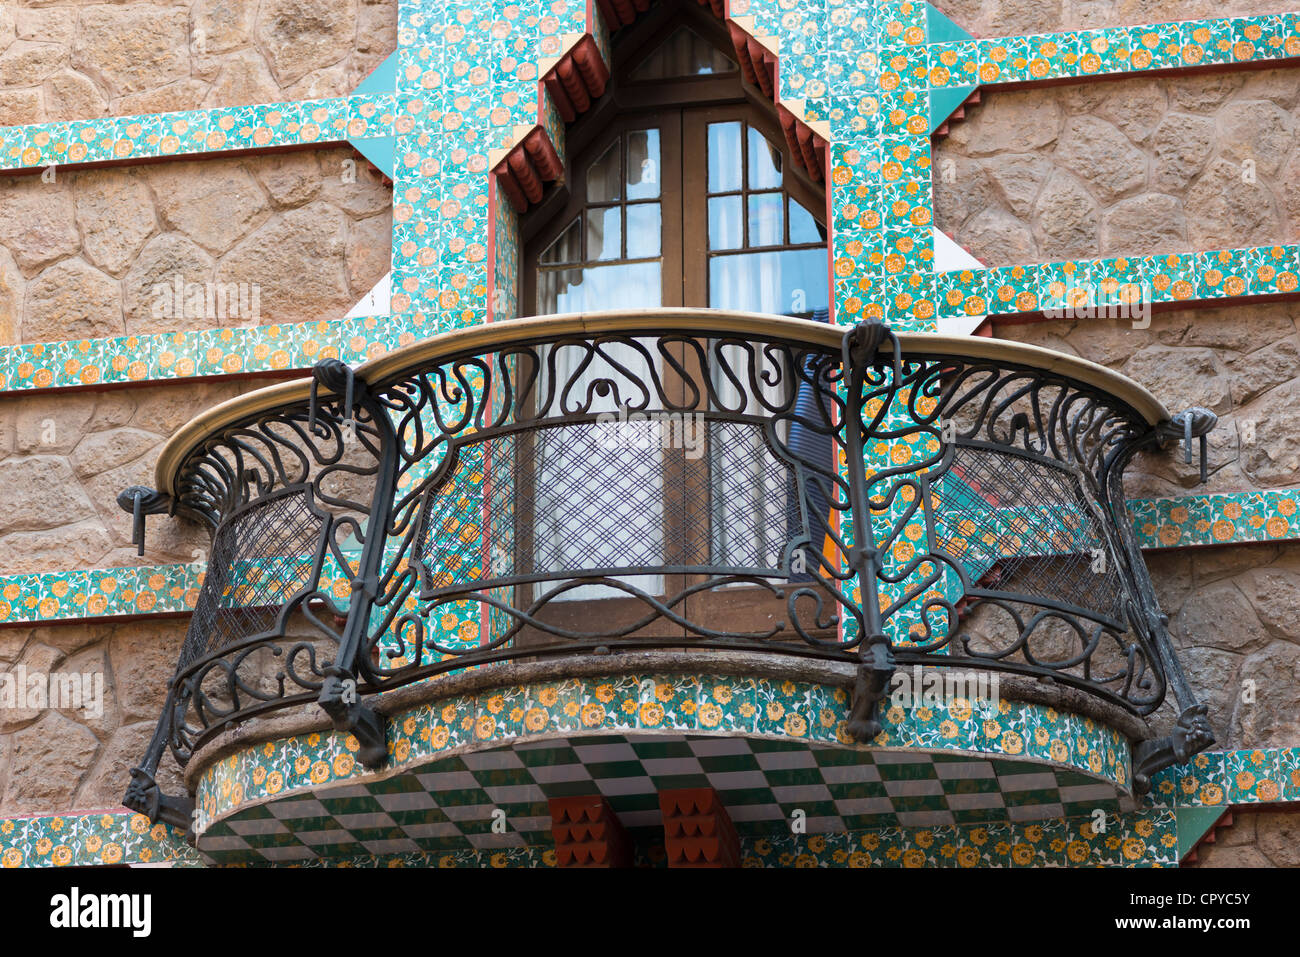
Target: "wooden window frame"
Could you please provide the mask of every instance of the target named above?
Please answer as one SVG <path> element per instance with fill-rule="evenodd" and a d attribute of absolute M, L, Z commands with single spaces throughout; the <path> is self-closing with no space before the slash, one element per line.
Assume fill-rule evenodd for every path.
<path fill-rule="evenodd" d="M 737 71 L 666 80 L 630 81 L 626 77 L 678 28 L 684 24 L 735 59 L 725 26 L 694 3 L 677 1 L 663 4 L 618 35 L 613 54 L 614 66 L 606 94 L 567 131 L 567 172 L 521 222 L 521 301 L 530 312 L 536 310 L 540 254 L 577 218 L 586 230 L 586 173 L 592 163 L 628 131 L 656 127 L 660 133 L 661 282 L 663 307 L 708 306 L 707 164 L 685 162 L 684 156 L 705 156 L 708 123 L 737 120 L 758 130 L 781 154 L 781 191 L 806 208 L 824 231 L 827 227 L 826 193 L 794 163 L 771 102 Z M 729 630 L 765 631 L 774 614 L 786 614 L 783 602 L 778 609 L 761 588 L 731 588 L 705 592 L 686 601 L 683 616 L 704 626 L 725 624 Z M 548 603 L 546 620 L 560 626 L 583 631 L 597 618 L 613 625 L 636 620 L 645 613 L 638 599 L 612 597 Z M 684 511 L 683 502 L 670 499 L 671 490 L 708 503 L 711 487 L 685 489 L 665 480 L 665 537 L 673 533 L 668 523 Z M 679 635 L 681 627 L 661 619 L 637 635 Z M 664 576 L 664 593 L 672 595 L 687 585 L 684 576 Z M 696 358 L 682 347 L 675 359 L 697 377 Z M 679 403 L 685 400 L 686 380 L 664 381 Z M 541 644 L 552 641 L 532 628 L 521 631 L 520 640 Z M 758 247 L 762 252 L 809 248 L 809 244 Z M 712 527 L 698 539 L 707 559 Z M 663 462 L 666 470 L 682 468 L 667 451 Z M 619 167 L 626 192 L 626 148 Z M 600 265 L 635 260 L 614 259 Z"/>

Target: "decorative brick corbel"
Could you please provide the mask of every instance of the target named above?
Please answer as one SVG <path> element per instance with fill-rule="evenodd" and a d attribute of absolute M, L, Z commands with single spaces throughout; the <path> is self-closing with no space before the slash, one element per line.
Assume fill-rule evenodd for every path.
<path fill-rule="evenodd" d="M 633 859 L 632 843 L 612 809 L 603 796 L 551 798 L 549 802 L 558 867 L 571 868 L 601 868 L 630 867 Z"/>
<path fill-rule="evenodd" d="M 740 853 L 738 836 L 723 803 L 714 789 L 709 787 L 664 791 L 659 793 L 665 836 L 665 850 L 669 867 L 740 867 Z"/>

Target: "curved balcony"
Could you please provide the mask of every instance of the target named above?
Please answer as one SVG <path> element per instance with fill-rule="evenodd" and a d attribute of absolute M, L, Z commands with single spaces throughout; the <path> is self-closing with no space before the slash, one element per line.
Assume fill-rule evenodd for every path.
<path fill-rule="evenodd" d="M 894 333 L 878 323 L 843 329 L 811 321 L 698 309 L 520 319 L 442 335 L 353 368 L 326 358 L 309 379 L 273 386 L 221 404 L 183 427 L 165 448 L 157 469 L 158 490 L 128 489 L 121 498 L 143 534 L 144 514 L 163 511 L 208 523 L 213 531 L 211 559 L 158 730 L 127 791 L 127 806 L 185 827 L 191 799 L 160 793 L 153 777 L 168 747 L 182 766 L 220 735 L 267 714 L 318 702 L 336 729 L 354 734 L 361 763 L 379 769 L 389 758 L 382 701 L 399 688 L 460 680 L 470 673 L 526 662 L 579 673 L 634 673 L 637 653 L 672 650 L 701 660 L 825 662 L 851 674 L 842 738 L 865 745 L 889 731 L 885 702 L 899 674 L 915 669 L 998 674 L 1096 702 L 1140 728 L 1172 691 L 1181 717 L 1171 736 L 1138 741 L 1133 752 L 1133 784 L 1211 744 L 1204 708 L 1189 694 L 1124 508 L 1123 470 L 1137 452 L 1203 436 L 1215 419 L 1199 409 L 1172 417 L 1156 398 L 1126 378 L 1077 358 L 997 340 Z"/>

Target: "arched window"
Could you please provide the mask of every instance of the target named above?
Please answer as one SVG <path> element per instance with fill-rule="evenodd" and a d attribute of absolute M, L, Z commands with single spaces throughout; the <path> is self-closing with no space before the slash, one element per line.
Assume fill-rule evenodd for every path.
<path fill-rule="evenodd" d="M 600 100 L 568 130 L 566 174 L 522 220 L 525 264 L 521 312 L 535 315 L 684 306 L 804 316 L 827 315 L 829 287 L 823 190 L 790 162 L 772 104 L 742 79 L 723 26 L 693 4 L 665 3 L 617 35 L 611 81 Z M 538 432 L 519 464 L 512 488 L 521 496 L 518 536 L 530 544 L 526 567 L 603 568 L 685 567 L 702 563 L 780 568 L 794 493 L 761 431 L 718 418 L 703 426 L 694 449 L 608 450 L 598 426 L 573 424 Z M 624 594 L 605 585 L 583 585 L 559 594 L 548 613 L 604 620 L 616 615 Z M 540 373 L 580 395 L 604 371 L 588 369 L 582 349 L 558 347 Z M 683 574 L 625 574 L 614 578 L 648 595 L 672 595 L 686 586 Z M 690 598 L 685 607 L 702 608 L 721 601 L 732 618 L 753 613 L 757 631 L 772 609 L 708 594 Z M 712 385 L 728 409 L 750 411 L 762 404 L 743 384 L 719 378 Z M 603 345 L 603 358 L 646 378 L 646 357 L 631 347 Z M 680 344 L 671 363 L 656 357 L 657 371 L 671 392 L 687 355 Z M 614 412 L 613 397 L 589 396 L 592 414 Z M 523 597 L 531 603 L 553 586 L 543 582 Z"/>
<path fill-rule="evenodd" d="M 658 307 L 689 306 L 808 316 L 829 306 L 824 193 L 790 162 L 771 104 L 742 80 L 719 23 L 686 5 L 671 5 L 618 34 L 613 75 L 604 97 L 570 128 L 566 178 L 525 219 L 524 313 L 538 314 Z"/>

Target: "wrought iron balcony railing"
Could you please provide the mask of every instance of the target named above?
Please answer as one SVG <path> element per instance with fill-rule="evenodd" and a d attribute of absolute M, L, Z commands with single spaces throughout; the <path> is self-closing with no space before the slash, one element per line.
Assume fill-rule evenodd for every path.
<path fill-rule="evenodd" d="M 864 742 L 880 733 L 880 704 L 898 664 L 987 669 L 1051 679 L 1139 716 L 1151 715 L 1172 688 L 1181 717 L 1172 736 L 1138 744 L 1134 783 L 1212 743 L 1205 712 L 1186 686 L 1124 507 L 1123 470 L 1137 452 L 1205 434 L 1215 417 L 1199 409 L 1174 417 L 1137 384 L 1091 363 L 1022 344 L 891 332 L 877 323 L 844 330 L 812 321 L 696 310 L 521 319 L 442 335 L 352 369 L 328 358 L 306 379 L 226 401 L 181 429 L 158 463 L 159 491 L 131 488 L 120 499 L 138 517 L 163 510 L 208 522 L 214 533 L 208 570 L 156 734 L 127 792 L 127 805 L 173 823 L 187 823 L 186 798 L 160 794 L 153 777 L 167 747 L 182 764 L 220 732 L 258 715 L 314 701 L 362 743 L 361 759 L 375 767 L 386 760 L 382 718 L 370 707 L 375 694 L 452 671 L 510 660 L 655 648 L 756 651 L 848 662 L 858 667 L 848 731 Z"/>

